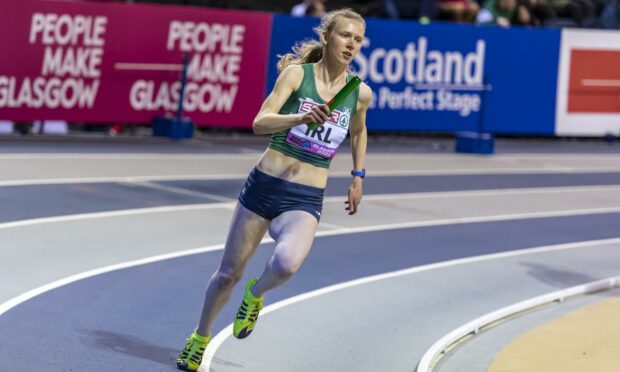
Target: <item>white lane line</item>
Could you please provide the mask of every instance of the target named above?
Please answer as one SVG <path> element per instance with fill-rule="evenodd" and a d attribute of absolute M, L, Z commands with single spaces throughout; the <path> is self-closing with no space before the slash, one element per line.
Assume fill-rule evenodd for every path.
<path fill-rule="evenodd" d="M 194 191 L 178 187 L 150 182 L 148 181 L 144 181 L 142 182 L 132 182 L 127 184 L 158 190 L 164 191 L 176 194 L 195 197 L 206 199 L 215 200 L 221 202 L 233 202 L 237 200 L 233 198 L 223 197 L 223 196 L 211 193 Z"/>
<path fill-rule="evenodd" d="M 69 160 L 73 161 L 92 160 L 150 160 L 159 160 L 168 162 L 178 160 L 208 160 L 212 159 L 225 160 L 248 160 L 257 159 L 257 153 L 237 153 L 225 154 L 221 153 L 205 154 L 169 153 L 94 153 L 90 154 L 78 153 L 74 154 L 68 153 L 57 154 L 57 153 L 50 154 L 32 153 L 22 153 L 20 154 L 0 154 L 0 161 L 5 160 L 42 160 L 46 161 L 57 160 Z"/>
<path fill-rule="evenodd" d="M 271 312 L 296 303 L 336 291 L 370 283 L 402 276 L 460 265 L 525 255 L 595 246 L 609 244 L 620 244 L 620 238 L 613 238 L 554 245 L 542 246 L 525 249 L 471 257 L 447 261 L 404 269 L 361 278 L 350 281 L 337 284 L 301 294 L 275 303 L 264 308 L 261 312 L 261 318 Z M 228 337 L 232 336 L 232 323 L 213 337 L 205 352 L 205 357 L 199 371 L 208 372 L 210 368 L 214 356 L 218 349 Z"/>
<path fill-rule="evenodd" d="M 188 250 L 155 256 L 108 266 L 84 272 L 61 279 L 44 285 L 28 291 L 1 304 L 0 307 L 0 316 L 12 308 L 32 298 L 49 291 L 74 282 L 102 274 L 127 268 L 139 266 L 179 257 L 219 250 L 223 249 L 223 244 L 216 245 Z"/>
<path fill-rule="evenodd" d="M 553 212 L 536 212 L 500 215 L 476 217 L 467 217 L 425 221 L 376 225 L 372 226 L 347 228 L 346 232 L 338 231 L 325 231 L 320 233 L 320 236 L 326 236 L 342 234 L 347 234 L 409 228 L 436 226 L 456 224 L 476 223 L 485 222 L 495 222 L 511 220 L 515 220 L 539 218 L 560 217 L 607 213 L 616 213 L 620 212 L 620 207 L 615 208 L 601 208 L 574 210 L 559 211 Z"/>
<path fill-rule="evenodd" d="M 475 319 L 455 329 L 444 336 L 432 345 L 423 355 L 416 369 L 416 372 L 431 372 L 437 364 L 447 353 L 451 351 L 461 343 L 485 330 L 487 330 L 515 317 L 531 311 L 540 310 L 541 306 L 550 304 L 554 302 L 563 302 L 568 299 L 581 295 L 585 295 L 614 289 L 620 285 L 620 276 L 616 276 L 587 283 L 538 296 L 504 307 Z"/>
<path fill-rule="evenodd" d="M 582 215 L 596 213 L 603 213 L 620 212 L 620 208 L 596 208 L 553 212 L 540 212 L 477 217 L 457 218 L 440 220 L 404 223 L 389 224 L 361 227 L 346 228 L 330 231 L 318 231 L 316 237 L 350 234 L 386 230 L 430 226 L 479 222 L 489 222 L 507 220 L 563 216 Z M 89 271 L 68 277 L 31 290 L 0 305 L 0 315 L 17 305 L 49 290 L 86 278 L 104 273 L 121 269 L 188 255 L 200 253 L 223 248 L 223 244 L 211 247 L 194 249 L 166 254 L 123 263 Z M 131 215 L 217 208 L 233 208 L 236 203 L 212 203 L 214 204 L 168 207 L 148 208 L 133 210 L 84 214 L 19 221 L 0 224 L 0 229 L 25 226 L 43 223 L 50 223 L 86 219 L 123 216 Z M 263 239 L 260 243 L 273 242 L 272 238 Z"/>
<path fill-rule="evenodd" d="M 475 222 L 487 222 L 514 219 L 525 219 L 535 217 L 544 217 L 589 214 L 592 210 L 599 214 L 602 209 L 572 211 L 531 213 L 505 215 L 484 217 L 462 218 L 406 223 L 387 224 L 363 227 L 346 228 L 330 231 L 320 231 L 316 233 L 316 237 L 350 234 L 386 230 L 428 226 L 442 225 Z M 29 291 L 0 305 L 0 315 L 17 305 L 37 295 L 70 283 L 96 275 L 125 268 L 146 264 L 183 256 L 200 253 L 223 248 L 223 244 L 204 248 L 199 248 L 171 253 L 104 267 L 68 277 Z M 165 212 L 167 208 L 150 208 L 138 211 L 140 213 L 151 213 L 151 209 L 160 209 Z M 97 214 L 92 214 L 91 218 L 97 218 L 103 214 L 110 214 L 106 212 Z M 260 243 L 273 242 L 271 238 L 265 238 Z M 75 215 L 70 217 L 74 220 L 82 218 Z M 211 204 L 203 207 L 222 207 Z M 620 208 L 614 208 L 613 211 L 620 212 Z M 18 223 L 7 223 L 12 226 Z M 128 215 L 137 213 L 125 213 Z M 88 218 L 89 215 L 82 215 Z"/>
<path fill-rule="evenodd" d="M 412 176 L 421 175 L 434 176 L 457 175 L 502 175 L 525 174 L 537 174 L 574 173 L 578 174 L 589 173 L 594 173 L 615 172 L 620 171 L 620 166 L 610 166 L 596 167 L 592 166 L 586 167 L 575 167 L 546 165 L 544 166 L 512 168 L 503 166 L 483 168 L 437 168 L 425 170 L 373 170 L 371 176 Z M 346 172 L 333 172 L 329 175 L 350 175 Z"/>
<path fill-rule="evenodd" d="M 196 210 L 202 210 L 222 208 L 227 209 L 235 208 L 236 202 L 229 202 L 227 203 L 219 203 L 201 204 L 174 206 L 133 209 L 117 211 L 101 212 L 79 214 L 32 219 L 0 223 L 0 229 L 4 229 L 28 226 L 40 224 L 64 222 L 91 219 L 117 217 L 156 213 L 182 212 Z"/>
<path fill-rule="evenodd" d="M 542 188 L 525 189 L 483 190 L 446 192 L 395 194 L 381 194 L 365 196 L 363 200 L 370 201 L 439 198 L 455 198 L 504 195 L 551 194 L 556 193 L 579 192 L 614 191 L 620 189 L 620 186 L 583 186 L 577 187 Z M 131 209 L 117 211 L 99 212 L 69 215 L 39 218 L 0 223 L 0 229 L 28 226 L 39 224 L 64 222 L 89 219 L 119 217 L 143 214 L 156 213 L 182 212 L 187 211 L 215 209 L 219 208 L 232 209 L 236 206 L 236 201 L 228 202 L 171 206 Z M 491 216 L 455 218 L 443 220 L 434 220 L 399 224 L 381 225 L 382 226 L 393 226 L 412 227 L 451 223 L 483 222 L 525 218 L 548 217 L 556 217 L 560 216 L 620 212 L 620 207 L 609 207 L 605 208 L 575 209 L 547 212 L 534 212 Z M 324 198 L 324 203 L 342 203 L 346 196 L 334 196 Z M 330 225 L 334 227 L 340 226 Z"/>
<path fill-rule="evenodd" d="M 0 181 L 0 187 L 15 186 L 27 186 L 42 185 L 65 184 L 98 183 L 126 183 L 139 182 L 160 181 L 215 180 L 230 180 L 245 179 L 248 173 L 230 173 L 228 174 L 213 174 L 209 175 L 199 174 L 177 175 L 134 176 L 128 177 L 123 176 L 101 177 L 64 178 L 40 179 L 28 179 Z"/>
<path fill-rule="evenodd" d="M 509 168 L 505 167 L 489 168 L 448 168 L 424 170 L 376 170 L 372 171 L 372 176 L 392 176 L 396 177 L 417 176 L 441 176 L 458 175 L 469 176 L 482 175 L 545 174 L 561 174 L 572 173 L 576 174 L 591 173 L 620 172 L 620 166 L 600 167 L 583 167 L 579 168 L 562 166 L 546 166 L 542 168 L 538 167 Z M 129 177 L 125 176 L 66 178 L 45 178 L 8 180 L 0 181 L 0 187 L 15 186 L 24 186 L 58 184 L 100 183 L 155 181 L 172 181 L 193 180 L 197 181 L 210 180 L 238 180 L 247 178 L 248 173 L 224 173 L 207 175 L 202 173 L 198 174 L 158 175 L 133 176 Z M 349 171 L 331 171 L 329 175 L 339 177 L 350 177 Z"/>
<path fill-rule="evenodd" d="M 591 245 L 613 243 L 620 241 L 620 239 L 607 239 L 601 240 L 541 247 L 455 260 L 412 268 L 368 277 L 328 287 L 291 298 L 272 305 L 266 308 L 267 313 L 292 303 L 340 289 L 369 282 L 411 273 L 451 266 L 459 264 L 531 253 L 574 248 Z M 198 254 L 223 249 L 223 244 L 165 254 L 103 267 L 67 277 L 44 285 L 28 291 L 5 302 L 0 305 L 0 316 L 16 306 L 41 294 L 68 284 L 102 274 L 128 268 L 190 255 Z M 371 227 L 342 229 L 338 231 L 317 232 L 317 236 L 329 236 L 403 227 L 408 224 L 395 224 Z M 225 338 L 223 332 L 232 333 L 232 328 L 228 327 L 217 335 L 210 345 L 219 345 Z M 274 241 L 269 238 L 264 238 L 260 244 Z"/>
<path fill-rule="evenodd" d="M 320 228 L 326 228 L 332 230 L 340 230 L 348 228 L 348 227 L 335 224 L 328 223 L 324 222 L 320 222 L 319 227 Z"/>
<path fill-rule="evenodd" d="M 525 188 L 476 190 L 464 191 L 426 192 L 418 193 L 396 194 L 378 194 L 364 195 L 363 201 L 388 200 L 415 199 L 442 198 L 450 198 L 454 197 L 459 198 L 468 197 L 491 196 L 523 195 L 536 194 L 550 194 L 579 192 L 615 191 L 620 190 L 620 185 L 610 185 L 606 186 L 573 186 L 541 188 Z M 342 197 L 326 197 L 325 201 L 333 201 L 342 199 Z"/>
<path fill-rule="evenodd" d="M 620 154 L 613 154 L 589 153 L 581 154 L 573 155 L 575 154 L 558 153 L 554 154 L 552 153 L 536 153 L 512 154 L 506 153 L 504 154 L 495 154 L 492 159 L 502 159 L 529 160 L 537 159 L 546 160 L 552 159 L 553 160 L 598 160 L 611 159 L 620 157 Z"/>
<path fill-rule="evenodd" d="M 256 159 L 258 155 L 254 149 L 250 149 L 254 153 L 199 153 L 195 154 L 187 153 L 84 153 L 24 153 L 0 154 L 0 161 L 5 160 L 104 160 L 109 159 L 130 160 L 152 160 L 156 159 L 165 160 L 219 159 L 225 160 Z M 538 159 L 543 160 L 600 160 L 620 158 L 620 154 L 587 153 L 576 155 L 561 153 L 526 153 L 522 154 L 504 153 L 495 155 L 488 161 L 499 160 L 534 160 Z M 371 152 L 367 154 L 367 159 L 420 159 L 437 161 L 437 159 L 446 160 L 481 159 L 480 157 L 465 154 L 445 153 L 421 154 L 399 153 Z"/>

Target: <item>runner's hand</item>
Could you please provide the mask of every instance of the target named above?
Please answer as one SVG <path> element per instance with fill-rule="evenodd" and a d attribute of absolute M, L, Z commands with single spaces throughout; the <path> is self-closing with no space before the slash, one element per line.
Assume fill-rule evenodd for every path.
<path fill-rule="evenodd" d="M 351 185 L 348 190 L 348 200 L 344 202 L 347 206 L 345 210 L 349 211 L 349 215 L 353 215 L 353 214 L 357 213 L 359 204 L 361 203 L 362 195 L 362 179 L 358 177 L 354 177 L 353 181 Z"/>
<path fill-rule="evenodd" d="M 303 115 L 303 123 L 316 123 L 319 125 L 323 125 L 325 121 L 329 118 L 330 114 L 329 107 L 324 104 L 322 105 L 318 105 L 313 107 L 311 111 L 308 112 Z"/>

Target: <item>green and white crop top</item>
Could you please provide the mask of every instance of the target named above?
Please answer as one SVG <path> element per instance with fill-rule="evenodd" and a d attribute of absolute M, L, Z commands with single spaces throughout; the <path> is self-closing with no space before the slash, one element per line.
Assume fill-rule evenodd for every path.
<path fill-rule="evenodd" d="M 359 86 L 352 93 L 347 96 L 342 104 L 334 108 L 329 119 L 322 125 L 313 130 L 309 129 L 307 124 L 303 124 L 272 134 L 269 147 L 286 155 L 322 168 L 329 168 L 331 161 L 340 145 L 345 139 L 349 129 L 350 122 L 356 111 L 359 94 Z M 315 83 L 313 64 L 302 64 L 304 76 L 299 89 L 291 94 L 281 109 L 279 114 L 292 114 L 305 113 L 311 110 L 313 106 L 327 103 L 318 93 Z M 347 81 L 351 79 L 352 75 L 348 75 Z"/>

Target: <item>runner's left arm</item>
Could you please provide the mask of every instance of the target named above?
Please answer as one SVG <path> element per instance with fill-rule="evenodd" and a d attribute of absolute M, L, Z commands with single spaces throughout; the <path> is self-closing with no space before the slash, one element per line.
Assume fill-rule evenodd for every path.
<path fill-rule="evenodd" d="M 365 84 L 361 84 L 358 105 L 356 112 L 353 118 L 349 129 L 351 138 L 351 144 L 354 170 L 360 170 L 364 169 L 367 144 L 366 113 L 372 98 L 372 90 Z M 362 186 L 363 180 L 361 177 L 355 176 L 348 190 L 348 200 L 344 203 L 348 205 L 346 208 L 350 215 L 357 214 L 358 206 L 361 201 L 363 190 Z"/>

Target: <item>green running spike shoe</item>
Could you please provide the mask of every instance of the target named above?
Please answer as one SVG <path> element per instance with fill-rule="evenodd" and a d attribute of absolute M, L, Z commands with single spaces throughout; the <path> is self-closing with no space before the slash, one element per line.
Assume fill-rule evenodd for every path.
<path fill-rule="evenodd" d="M 205 349 L 211 338 L 210 336 L 205 337 L 198 335 L 195 330 L 188 340 L 185 347 L 176 360 L 178 369 L 186 371 L 197 371 L 201 363 Z"/>
<path fill-rule="evenodd" d="M 263 307 L 263 297 L 258 298 L 253 295 L 250 289 L 257 281 L 257 277 L 248 282 L 243 299 L 233 324 L 233 333 L 236 338 L 241 339 L 245 338 L 250 335 L 254 328 L 260 311 Z"/>

